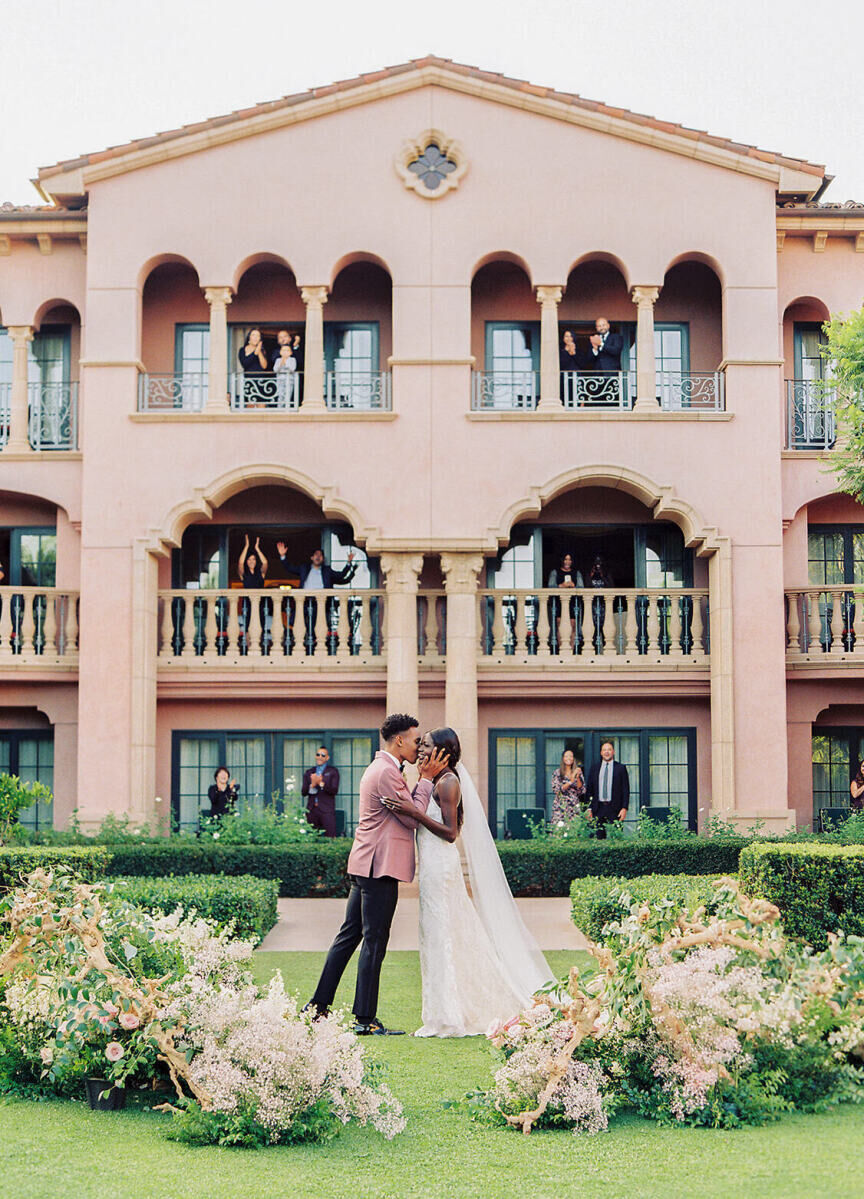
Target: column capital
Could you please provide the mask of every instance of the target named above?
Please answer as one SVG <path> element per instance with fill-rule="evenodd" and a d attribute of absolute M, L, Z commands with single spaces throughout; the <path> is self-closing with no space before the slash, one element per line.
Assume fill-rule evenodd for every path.
<path fill-rule="evenodd" d="M 536 288 L 536 297 L 538 302 L 542 305 L 558 305 L 562 299 L 564 288 L 559 285 L 538 285 Z"/>
<path fill-rule="evenodd" d="M 474 593 L 477 588 L 478 577 L 484 562 L 483 556 L 477 553 L 459 552 L 443 552 L 440 556 L 441 569 L 445 576 L 445 588 L 448 594 L 455 593 Z"/>
<path fill-rule="evenodd" d="M 316 307 L 321 307 L 327 302 L 329 294 L 329 288 L 325 285 L 314 285 L 312 286 L 301 286 L 301 297 L 303 301 L 307 306 Z"/>
<path fill-rule="evenodd" d="M 205 299 L 211 307 L 220 305 L 226 306 L 232 302 L 233 298 L 233 289 L 229 286 L 208 287 L 203 288 Z"/>
<path fill-rule="evenodd" d="M 34 334 L 34 330 L 32 326 L 28 325 L 10 325 L 5 328 L 13 344 L 25 344 L 33 340 Z"/>
<path fill-rule="evenodd" d="M 640 307 L 653 307 L 659 296 L 662 286 L 642 285 L 637 286 L 633 286 L 631 294 L 633 303 Z"/>
<path fill-rule="evenodd" d="M 380 563 L 386 577 L 386 588 L 388 592 L 416 592 L 418 585 L 418 578 L 423 566 L 423 554 L 388 552 L 380 555 Z"/>

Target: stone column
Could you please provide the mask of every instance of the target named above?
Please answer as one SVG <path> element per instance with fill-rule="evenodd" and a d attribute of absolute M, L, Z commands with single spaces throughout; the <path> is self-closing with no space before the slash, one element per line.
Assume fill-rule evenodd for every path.
<path fill-rule="evenodd" d="M 636 342 L 637 364 L 637 398 L 633 406 L 635 410 L 657 410 L 656 375 L 654 338 L 654 305 L 660 293 L 660 287 L 652 286 L 635 286 L 632 290 L 632 299 L 637 307 L 637 331 Z"/>
<path fill-rule="evenodd" d="M 28 367 L 28 347 L 33 338 L 33 328 L 27 325 L 15 326 L 8 326 L 7 331 L 13 345 L 13 373 L 10 402 L 10 425 L 6 451 L 13 453 L 29 453 L 32 449 L 29 440 Z"/>
<path fill-rule="evenodd" d="M 559 286 L 537 286 L 536 291 L 537 300 L 541 307 L 540 366 L 540 396 L 538 410 L 555 410 L 561 408 L 560 387 L 560 367 L 557 311 L 564 290 Z"/>
<path fill-rule="evenodd" d="M 301 296 L 306 308 L 305 341 L 305 357 L 302 406 L 305 411 L 326 411 L 325 394 L 323 318 L 323 306 L 328 300 L 328 287 L 322 285 L 301 287 Z"/>
<path fill-rule="evenodd" d="M 417 715 L 419 704 L 418 648 L 417 633 L 417 603 L 418 577 L 422 568 L 423 558 L 421 554 L 407 553 L 383 553 L 380 560 L 386 579 L 385 614 L 385 644 L 387 659 L 387 713 L 404 712 Z"/>
<path fill-rule="evenodd" d="M 447 600 L 447 628 L 445 706 L 445 722 L 458 732 L 462 748 L 462 759 L 475 781 L 479 779 L 479 754 L 477 672 L 479 640 L 477 584 L 483 561 L 483 555 L 472 553 L 441 553 L 441 567 L 444 574 Z"/>
<path fill-rule="evenodd" d="M 229 406 L 228 387 L 228 352 L 227 307 L 232 301 L 232 289 L 226 286 L 221 287 L 206 287 L 203 292 L 210 307 L 208 392 L 205 410 L 211 412 L 223 412 Z"/>
<path fill-rule="evenodd" d="M 718 538 L 718 549 L 709 559 L 710 669 L 710 685 L 712 768 L 711 814 L 729 820 L 736 806 L 735 776 L 735 713 L 734 708 L 732 560 L 730 544 L 728 538 Z"/>

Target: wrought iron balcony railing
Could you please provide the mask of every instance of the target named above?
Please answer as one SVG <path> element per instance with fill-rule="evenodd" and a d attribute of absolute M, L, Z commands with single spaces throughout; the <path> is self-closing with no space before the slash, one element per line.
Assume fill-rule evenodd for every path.
<path fill-rule="evenodd" d="M 175 411 L 194 412 L 201 411 L 206 403 L 208 392 L 208 377 L 207 373 L 180 372 L 178 373 L 146 373 L 139 376 L 138 410 L 142 412 L 162 412 Z"/>
<path fill-rule="evenodd" d="M 29 416 L 29 441 L 34 450 L 76 450 L 78 446 L 78 382 L 46 382 L 28 384 Z"/>
<path fill-rule="evenodd" d="M 4 447 L 8 439 L 11 408 L 11 383 L 6 383 L 0 382 L 0 448 Z"/>
<path fill-rule="evenodd" d="M 568 409 L 629 409 L 632 405 L 631 395 L 633 395 L 630 377 L 622 372 L 585 372 L 567 371 L 561 373 L 561 394 L 563 406 Z"/>
<path fill-rule="evenodd" d="M 336 411 L 348 410 L 363 411 L 390 411 L 392 407 L 391 374 L 387 371 L 357 371 L 333 370 L 325 372 L 325 402 L 328 409 Z"/>
<path fill-rule="evenodd" d="M 532 410 L 536 407 L 539 394 L 538 383 L 539 377 L 538 372 L 531 370 L 510 372 L 495 371 L 491 372 L 473 372 L 471 407 L 473 411 L 511 411 Z"/>
<path fill-rule="evenodd" d="M 296 409 L 300 406 L 302 393 L 302 374 L 296 371 L 273 374 L 258 374 L 238 372 L 230 375 L 230 392 L 232 409 L 237 411 L 263 409 L 290 410 Z"/>
<path fill-rule="evenodd" d="M 657 371 L 657 392 L 661 410 L 686 412 L 697 411 L 725 411 L 724 373 L 720 371 L 714 372 L 687 372 Z"/>
<path fill-rule="evenodd" d="M 829 381 L 813 380 L 786 379 L 786 448 L 790 450 L 829 450 L 835 446 L 837 435 L 836 406 L 836 391 Z"/>

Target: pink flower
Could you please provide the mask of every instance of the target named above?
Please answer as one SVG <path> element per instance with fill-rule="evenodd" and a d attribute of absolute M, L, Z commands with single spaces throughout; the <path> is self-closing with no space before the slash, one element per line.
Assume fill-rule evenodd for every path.
<path fill-rule="evenodd" d="M 40 1057 L 44 1065 L 51 1065 L 53 1062 L 53 1049 L 49 1046 L 45 1046 L 40 1049 Z"/>
<path fill-rule="evenodd" d="M 112 1041 L 107 1046 L 105 1052 L 106 1058 L 111 1062 L 118 1062 L 124 1055 L 124 1049 L 122 1045 L 116 1041 Z"/>
<path fill-rule="evenodd" d="M 119 1013 L 119 1008 L 111 1002 L 107 1002 L 104 1006 L 104 1009 L 110 1019 L 116 1018 Z"/>
<path fill-rule="evenodd" d="M 132 1030 L 138 1027 L 140 1022 L 138 1016 L 131 1012 L 124 1012 L 119 1015 L 119 1023 L 122 1028 L 126 1030 Z"/>

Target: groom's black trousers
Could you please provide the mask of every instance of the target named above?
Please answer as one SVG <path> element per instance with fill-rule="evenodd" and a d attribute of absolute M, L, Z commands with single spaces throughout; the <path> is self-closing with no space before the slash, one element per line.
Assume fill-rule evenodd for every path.
<path fill-rule="evenodd" d="M 331 1007 L 342 975 L 357 946 L 362 942 L 358 965 L 353 1011 L 358 1023 L 367 1023 L 376 1017 L 379 988 L 380 972 L 389 939 L 391 925 L 398 898 L 398 880 L 388 876 L 369 878 L 352 875 L 344 922 L 331 946 L 315 992 L 310 1002 L 320 1009 Z"/>

